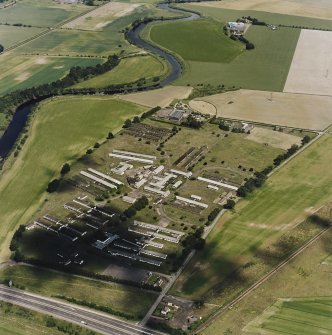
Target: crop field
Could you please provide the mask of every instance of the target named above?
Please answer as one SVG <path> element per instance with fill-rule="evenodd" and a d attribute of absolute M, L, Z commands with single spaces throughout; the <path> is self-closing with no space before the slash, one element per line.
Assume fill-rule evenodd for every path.
<path fill-rule="evenodd" d="M 122 59 L 120 63 L 116 68 L 111 71 L 86 81 L 79 83 L 73 87 L 80 88 L 99 88 L 106 87 L 113 84 L 122 84 L 127 83 L 134 82 L 142 78 L 151 79 L 157 76 L 159 77 L 165 75 L 167 72 L 167 65 L 157 58 L 149 55 L 144 56 L 132 57 Z"/>
<path fill-rule="evenodd" d="M 28 27 L 16 27 L 10 26 L 0 25 L 0 42 L 4 47 L 6 49 L 16 44 L 21 41 L 25 40 L 39 33 L 44 30 L 41 28 L 32 27 L 26 28 Z"/>
<path fill-rule="evenodd" d="M 5 302 L 0 302 L 0 334 L 5 335 L 25 335 L 30 334 L 39 335 L 43 335 L 47 334 L 52 335 L 61 335 L 65 334 L 56 327 L 47 327 L 47 321 L 54 320 L 55 324 L 68 331 L 79 332 L 80 335 L 91 335 L 91 331 L 89 330 L 62 320 L 52 318 L 49 316 L 21 307 Z"/>
<path fill-rule="evenodd" d="M 127 118 L 142 113 L 145 109 L 127 102 L 108 97 L 67 97 L 50 100 L 42 104 L 34 117 L 29 137 L 22 150 L 14 162 L 8 161 L 1 176 L 0 187 L 0 213 L 6 225 L 0 226 L 1 259 L 6 259 L 9 255 L 8 244 L 17 225 L 25 223 L 36 210 L 43 200 L 43 195 L 49 181 L 59 170 L 64 162 L 77 159 L 92 145 L 98 140 L 105 138 L 109 131 L 114 131 L 120 127 Z"/>
<path fill-rule="evenodd" d="M 84 67 L 92 65 L 92 66 L 102 62 L 100 59 L 82 58 L 56 57 L 30 56 L 16 55 L 11 53 L 6 55 L 1 56 L 1 61 L 4 67 L 4 68 L 0 75 L 0 95 L 2 95 L 18 89 L 23 89 L 51 82 L 59 79 L 66 75 L 70 68 L 74 66 L 80 66 Z"/>
<path fill-rule="evenodd" d="M 30 25 L 37 27 L 51 27 L 59 23 L 90 9 L 89 7 L 81 5 L 64 5 L 58 4 L 54 1 L 50 0 L 45 0 L 41 1 L 35 0 L 21 0 L 23 1 L 18 1 L 16 5 L 0 10 L 0 21 L 1 23 Z"/>
<path fill-rule="evenodd" d="M 152 26 L 150 32 L 150 37 L 152 41 L 177 54 L 186 61 L 208 62 L 219 63 L 229 63 L 237 57 L 243 50 L 242 44 L 233 41 L 225 36 L 221 31 L 221 26 L 216 22 L 212 20 L 200 20 L 196 21 L 186 21 L 171 23 L 157 24 Z"/>
<path fill-rule="evenodd" d="M 296 26 L 320 29 L 331 29 L 331 26 L 329 18 L 319 18 L 300 16 L 288 12 L 281 14 L 270 11 L 263 11 L 251 9 L 245 9 L 245 6 L 240 10 L 221 8 L 216 7 L 226 5 L 226 1 L 222 2 L 207 2 L 184 4 L 178 5 L 181 7 L 198 11 L 204 15 L 212 18 L 218 21 L 223 22 L 231 21 L 243 16 L 249 16 L 254 17 L 269 24 L 279 25 Z M 312 0 L 291 0 L 292 3 L 297 2 L 305 3 L 305 7 L 309 9 L 308 3 L 313 4 Z M 326 5 L 330 0 L 320 0 L 325 2 L 325 6 L 324 15 L 328 15 L 330 5 Z M 236 1 L 232 1 L 232 4 L 247 2 L 246 0 Z M 271 4 L 271 1 L 265 0 L 262 2 Z M 290 6 L 286 8 L 287 12 L 291 6 L 290 1 L 288 1 Z M 281 1 L 279 0 L 273 2 L 274 4 Z M 316 0 L 315 3 L 319 3 Z M 249 0 L 254 1 L 256 0 Z"/>
<path fill-rule="evenodd" d="M 279 300 L 265 311 L 262 316 L 255 320 L 244 329 L 248 332 L 253 332 L 257 334 L 263 333 L 267 335 L 279 333 L 282 334 L 286 332 L 293 334 L 332 334 L 332 324 L 331 320 L 332 314 L 332 298 L 321 297 L 323 298 L 291 298 Z"/>
<path fill-rule="evenodd" d="M 300 36 L 296 49 L 284 89 L 284 92 L 301 93 L 323 95 L 327 95 L 332 96 L 332 80 L 329 74 L 332 70 L 332 62 L 330 56 L 332 49 L 332 31 L 302 30 Z"/>
<path fill-rule="evenodd" d="M 116 19 L 120 17 L 128 15 L 138 7 L 141 5 L 139 4 L 132 4 L 117 2 L 110 2 L 105 5 L 97 9 L 90 13 L 88 13 L 64 25 L 64 28 L 76 29 L 89 30 L 97 30 L 101 29 L 109 24 Z"/>
<path fill-rule="evenodd" d="M 275 13 L 298 16 L 316 18 L 325 19 L 329 20 L 330 17 L 328 9 L 331 4 L 328 0 L 317 0 L 313 2 L 309 0 L 279 0 L 275 1 L 265 0 L 239 0 L 235 1 L 229 0 L 221 2 L 202 2 L 197 5 L 217 9 L 228 9 L 246 11 L 259 11 L 271 13 Z"/>
<path fill-rule="evenodd" d="M 241 200 L 234 213 L 223 218 L 208 237 L 205 249 L 195 256 L 185 272 L 181 275 L 173 289 L 173 293 L 181 295 L 186 298 L 197 299 L 213 291 L 214 287 L 220 285 L 230 272 L 249 261 L 263 242 L 280 235 L 283 231 L 287 231 L 303 220 L 308 215 L 308 211 L 319 207 L 332 199 L 330 191 L 332 184 L 332 176 L 328 163 L 332 158 L 332 137 L 325 135 L 268 179 L 265 185 L 250 196 L 249 201 Z M 218 297 L 214 294 L 213 300 L 218 302 Z"/>
<path fill-rule="evenodd" d="M 331 230 L 312 245 L 239 303 L 216 320 L 202 334 L 218 335 L 226 332 L 236 334 L 285 334 L 285 331 L 289 334 L 331 334 L 331 289 L 329 284 L 331 276 L 331 267 L 323 264 L 322 260 L 331 254 L 331 243 L 332 235 Z M 317 328 L 311 328 L 313 324 Z"/>
<path fill-rule="evenodd" d="M 228 92 L 195 99 L 190 102 L 190 106 L 201 113 L 211 113 L 215 115 L 233 119 L 246 120 L 270 124 L 301 128 L 305 129 L 322 130 L 329 126 L 332 122 L 331 104 L 332 98 L 328 96 L 309 95 L 301 94 L 284 93 L 244 90 L 237 90 L 239 91 Z"/>
<path fill-rule="evenodd" d="M 184 75 L 175 82 L 179 85 L 189 85 L 208 84 L 217 85 L 222 84 L 228 87 L 238 87 L 263 90 L 282 91 L 284 86 L 297 42 L 300 30 L 291 28 L 283 28 L 273 31 L 265 27 L 251 26 L 244 36 L 255 45 L 255 50 L 245 51 L 241 42 L 234 42 L 223 34 L 222 29 L 224 23 L 211 20 L 170 23 L 152 26 L 149 38 L 154 42 L 172 51 L 182 57 L 185 63 Z M 202 45 L 199 52 L 192 50 L 198 45 Z M 191 34 L 192 29 L 197 29 L 197 33 Z M 188 33 L 192 38 L 187 38 Z"/>
<path fill-rule="evenodd" d="M 168 106 L 173 100 L 178 99 L 186 99 L 190 94 L 193 88 L 182 86 L 168 86 L 163 88 L 154 90 L 149 92 L 145 92 L 133 93 L 128 94 L 119 96 L 119 98 L 123 100 L 132 102 L 141 105 L 150 107 L 154 107 L 158 106 L 163 107 Z"/>

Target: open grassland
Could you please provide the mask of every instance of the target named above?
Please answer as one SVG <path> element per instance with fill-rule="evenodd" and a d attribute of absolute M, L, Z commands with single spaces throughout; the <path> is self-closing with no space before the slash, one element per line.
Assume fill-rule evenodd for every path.
<path fill-rule="evenodd" d="M 144 56 L 140 56 L 127 58 L 122 59 L 119 65 L 113 70 L 101 75 L 86 81 L 84 81 L 74 86 L 76 88 L 101 88 L 109 86 L 115 84 L 122 84 L 127 83 L 134 82 L 142 78 L 150 79 L 157 76 L 159 77 L 165 75 L 168 70 L 167 66 L 161 59 L 148 55 Z"/>
<path fill-rule="evenodd" d="M 47 334 L 52 335 L 63 335 L 72 332 L 72 334 L 89 335 L 93 335 L 98 334 L 88 329 L 70 323 L 65 321 L 61 320 L 18 306 L 5 302 L 0 302 L 0 335 L 26 335 L 30 334 L 37 335 L 43 335 Z M 49 324 L 55 325 L 50 328 Z"/>
<path fill-rule="evenodd" d="M 117 18 L 128 15 L 138 7 L 141 5 L 139 4 L 132 4 L 117 2 L 109 2 L 90 13 L 88 13 L 64 25 L 64 28 L 76 29 L 89 30 L 97 30 L 101 29 L 109 24 Z"/>
<path fill-rule="evenodd" d="M 222 32 L 220 24 L 212 20 L 199 20 L 197 21 L 186 21 L 153 25 L 150 31 L 150 37 L 152 41 L 173 52 L 180 56 L 183 60 L 188 61 L 223 63 L 230 63 L 234 58 L 240 54 L 243 49 L 243 45 L 232 40 L 226 37 Z"/>
<path fill-rule="evenodd" d="M 287 12 L 282 14 L 274 13 L 271 11 L 249 10 L 244 7 L 238 10 L 222 8 L 216 8 L 220 5 L 222 5 L 227 2 L 223 1 L 221 2 L 208 2 L 185 4 L 180 4 L 181 7 L 198 11 L 204 15 L 213 18 L 218 21 L 223 22 L 232 21 L 244 16 L 249 16 L 254 17 L 269 24 L 279 25 L 296 26 L 314 28 L 331 29 L 331 24 L 329 17 L 325 19 L 321 19 L 287 14 L 292 14 Z M 330 17 L 329 11 L 331 6 L 330 4 L 326 6 L 326 15 Z M 317 2 L 316 1 L 308 0 L 303 1 L 301 0 L 294 0 L 303 3 L 308 1 L 312 4 Z M 274 1 L 264 0 L 264 2 L 275 3 L 281 0 Z M 331 2 L 328 0 L 321 0 L 326 2 L 326 4 Z M 238 1 L 232 1 L 232 3 L 240 2 Z M 247 0 L 240 1 L 242 2 Z"/>
<path fill-rule="evenodd" d="M 255 45 L 255 50 L 244 51 L 230 63 L 223 63 L 200 61 L 187 61 L 184 73 L 182 77 L 178 79 L 176 83 L 183 85 L 189 84 L 194 85 L 201 84 L 224 85 L 227 87 L 238 87 L 259 90 L 282 91 L 284 86 L 297 42 L 300 30 L 291 28 L 282 28 L 276 31 L 273 31 L 265 27 L 257 26 L 251 26 L 244 36 Z M 220 33 L 222 36 L 222 24 L 220 24 Z M 242 42 L 237 42 L 241 46 Z"/>
<path fill-rule="evenodd" d="M 244 329 L 248 332 L 252 332 L 257 334 L 262 333 L 267 334 L 274 334 L 278 333 L 282 334 L 286 333 L 297 334 L 332 334 L 332 323 L 331 319 L 332 315 L 332 297 L 323 297 L 321 298 L 291 298 L 278 300 L 275 304 L 264 311 L 263 315 L 255 320 Z"/>
<path fill-rule="evenodd" d="M 141 105 L 151 107 L 157 107 L 155 106 L 165 107 L 169 105 L 173 100 L 178 99 L 186 99 L 190 94 L 193 88 L 182 86 L 168 86 L 166 87 L 146 92 L 133 93 L 119 96 L 119 98 L 123 100 L 132 102 Z"/>
<path fill-rule="evenodd" d="M 263 244 L 276 238 L 296 225 L 306 218 L 309 212 L 331 200 L 332 174 L 329 163 L 332 159 L 332 139 L 331 135 L 325 135 L 272 176 L 263 187 L 255 192 L 247 199 L 239 202 L 234 213 L 225 215 L 208 237 L 205 249 L 196 255 L 187 269 L 180 277 L 172 291 L 188 298 L 197 299 L 205 295 L 223 282 L 226 277 L 236 269 L 251 261 L 252 257 Z M 214 301 L 218 302 L 218 297 L 213 295 Z"/>
<path fill-rule="evenodd" d="M 41 203 L 43 194 L 50 180 L 60 169 L 64 162 L 74 160 L 81 156 L 89 146 L 106 137 L 109 131 L 117 131 L 126 119 L 142 113 L 145 109 L 127 102 L 108 97 L 84 97 L 78 96 L 53 99 L 41 104 L 32 121 L 30 135 L 21 152 L 14 162 L 9 159 L 0 180 L 0 210 L 2 221 L 0 229 L 1 259 L 6 259 L 9 255 L 8 245 L 14 231 L 19 224 L 26 223 Z"/>
<path fill-rule="evenodd" d="M 92 66 L 102 62 L 100 59 L 80 58 L 58 57 L 30 56 L 15 55 L 13 52 L 0 57 L 3 66 L 3 70 L 0 74 L 0 96 L 15 90 L 28 88 L 55 81 L 65 76 L 71 67 L 76 66 L 86 67 L 87 66 Z"/>
<path fill-rule="evenodd" d="M 25 40 L 43 31 L 43 29 L 39 28 L 32 27 L 26 28 L 28 27 L 16 27 L 10 26 L 0 25 L 0 42 L 4 47 L 6 49 L 16 44 L 21 41 Z"/>
<path fill-rule="evenodd" d="M 9 278 L 13 278 L 13 282 L 20 286 L 24 286 L 27 291 L 51 297 L 63 296 L 67 298 L 73 298 L 77 300 L 95 303 L 100 306 L 110 307 L 114 311 L 122 312 L 135 317 L 135 319 L 144 316 L 146 312 L 156 297 L 156 294 L 141 291 L 135 288 L 113 283 L 102 282 L 95 280 L 87 279 L 44 269 L 40 269 L 26 266 L 13 266 L 0 271 L 0 281 Z"/>
<path fill-rule="evenodd" d="M 0 10 L 0 23 L 16 24 L 19 23 L 39 27 L 51 27 L 59 23 L 77 15 L 92 8 L 81 5 L 61 5 L 52 0 L 45 0 L 41 1 L 37 0 L 23 0 L 19 1 L 18 0 L 16 5 Z"/>
<path fill-rule="evenodd" d="M 240 11 L 248 10 L 252 11 L 252 10 L 272 13 L 276 13 L 290 15 L 308 17 L 324 19 L 329 20 L 331 17 L 330 13 L 331 11 L 331 2 L 328 0 L 317 0 L 313 1 L 309 0 L 277 0 L 273 1 L 269 0 L 225 0 L 221 2 L 202 2 L 197 5 L 201 6 L 221 9 L 225 9 L 242 10 Z"/>
<path fill-rule="evenodd" d="M 229 92 L 208 96 L 191 101 L 189 106 L 201 112 L 228 118 L 258 122 L 306 129 L 321 130 L 329 126 L 332 122 L 332 114 L 331 110 L 332 102 L 332 98 L 328 96 L 320 96 L 300 94 L 285 93 L 243 90 Z"/>
<path fill-rule="evenodd" d="M 216 320 L 202 334 L 206 335 L 233 334 L 253 334 L 257 335 L 284 334 L 331 334 L 331 297 L 331 289 L 330 285 L 332 273 L 332 266 L 321 263 L 332 251 L 331 246 L 332 234 L 331 230 L 312 245 L 239 303 Z M 271 323 L 272 319 L 278 325 L 271 330 Z M 312 328 L 309 324 L 313 324 L 314 318 L 316 328 Z M 326 309 L 330 309 L 325 314 L 321 312 Z M 278 314 L 279 311 L 285 315 Z M 301 311 L 298 309 L 302 305 Z"/>
<path fill-rule="evenodd" d="M 332 71 L 332 61 L 331 57 L 332 47 L 332 31 L 324 31 L 302 30 L 300 36 L 284 89 L 284 92 L 301 93 L 323 95 L 327 95 L 332 96 L 332 78 L 330 74 Z M 332 3 L 331 5 L 331 13 L 332 11 Z"/>

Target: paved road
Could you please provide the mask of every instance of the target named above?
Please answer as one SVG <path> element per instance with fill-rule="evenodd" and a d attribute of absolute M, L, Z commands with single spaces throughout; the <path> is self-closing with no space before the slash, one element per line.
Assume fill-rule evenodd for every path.
<path fill-rule="evenodd" d="M 5 301 L 43 313 L 69 321 L 91 329 L 100 333 L 110 335 L 161 335 L 162 333 L 148 328 L 126 322 L 108 315 L 57 300 L 40 296 L 4 286 L 0 284 L 0 300 Z"/>

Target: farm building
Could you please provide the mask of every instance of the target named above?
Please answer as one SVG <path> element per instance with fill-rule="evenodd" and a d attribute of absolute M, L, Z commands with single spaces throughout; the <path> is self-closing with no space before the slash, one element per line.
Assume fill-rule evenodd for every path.
<path fill-rule="evenodd" d="M 228 22 L 226 26 L 227 29 L 231 32 L 236 33 L 240 33 L 240 34 L 244 33 L 245 29 L 245 24 L 242 22 Z"/>

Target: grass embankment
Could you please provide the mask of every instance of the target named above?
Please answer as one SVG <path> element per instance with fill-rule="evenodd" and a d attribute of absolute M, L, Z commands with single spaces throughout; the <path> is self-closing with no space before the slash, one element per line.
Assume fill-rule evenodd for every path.
<path fill-rule="evenodd" d="M 113 70 L 101 75 L 86 81 L 84 81 L 74 86 L 74 88 L 101 88 L 109 86 L 115 84 L 122 84 L 127 83 L 134 82 L 142 78 L 148 80 L 154 77 L 161 77 L 165 75 L 168 70 L 167 66 L 164 62 L 157 58 L 149 55 L 145 56 L 142 56 L 126 58 L 122 59 L 119 65 Z"/>
<path fill-rule="evenodd" d="M 74 298 L 77 302 L 81 301 L 95 304 L 99 306 L 108 308 L 117 313 L 122 313 L 134 319 L 138 319 L 144 316 L 147 311 L 156 298 L 156 294 L 140 290 L 136 288 L 125 286 L 120 284 L 101 282 L 96 280 L 86 279 L 79 277 L 43 269 L 20 265 L 6 268 L 0 271 L 0 281 L 11 278 L 16 286 L 23 287 L 28 291 L 39 294 L 51 297 L 64 297 L 68 299 Z"/>
<path fill-rule="evenodd" d="M 239 303 L 216 320 L 202 334 L 206 335 L 233 334 L 305 334 L 331 334 L 332 330 L 331 315 L 331 289 L 330 285 L 331 271 L 331 265 L 324 264 L 324 259 L 330 255 L 332 251 L 331 246 L 332 232 L 330 231 L 312 245 Z"/>
<path fill-rule="evenodd" d="M 197 299 L 208 294 L 217 303 L 226 303 L 216 293 L 223 289 L 225 278 L 236 269 L 241 269 L 246 263 L 248 269 L 253 269 L 253 281 L 262 271 L 262 267 L 269 266 L 273 260 L 273 252 L 277 255 L 281 254 L 285 244 L 289 245 L 288 239 L 276 245 L 279 237 L 301 222 L 312 212 L 313 208 L 317 208 L 332 199 L 331 191 L 332 187 L 332 172 L 330 168 L 330 163 L 332 159 L 332 136 L 324 136 L 278 171 L 269 179 L 263 187 L 255 192 L 247 199 L 239 202 L 234 213 L 225 215 L 209 236 L 205 249 L 196 256 L 173 288 L 173 292 L 192 299 Z M 306 237 L 305 229 L 299 231 L 301 239 Z M 296 235 L 292 244 L 297 240 Z"/>
<path fill-rule="evenodd" d="M 91 146 L 96 142 L 105 138 L 109 131 L 115 131 L 121 127 L 125 119 L 130 118 L 143 112 L 144 108 L 127 102 L 108 97 L 78 97 L 63 97 L 42 103 L 33 120 L 29 137 L 22 150 L 14 162 L 9 159 L 0 180 L 0 215 L 2 219 L 0 230 L 1 260 L 6 260 L 9 256 L 8 246 L 13 233 L 19 224 L 25 224 L 41 204 L 48 182 L 57 174 L 64 162 L 75 160 L 84 154 L 87 148 Z"/>
<path fill-rule="evenodd" d="M 65 321 L 58 319 L 14 305 L 4 302 L 0 302 L 0 335 L 25 335 L 29 334 L 38 335 L 43 335 L 47 334 L 52 335 L 76 334 L 85 335 L 97 335 L 97 333 L 93 331 Z"/>
<path fill-rule="evenodd" d="M 0 95 L 3 95 L 12 91 L 20 89 L 24 89 L 55 81 L 65 76 L 71 67 L 76 66 L 86 67 L 87 66 L 93 66 L 103 62 L 102 59 L 58 57 L 29 56 L 17 55 L 11 53 L 2 56 L 2 60 L 3 70 L 0 74 Z"/>
<path fill-rule="evenodd" d="M 276 31 L 260 26 L 251 26 L 244 36 L 255 45 L 255 49 L 249 51 L 243 50 L 244 46 L 240 41 L 233 41 L 224 35 L 222 29 L 226 21 L 233 20 L 233 16 L 218 15 L 203 11 L 200 6 L 189 7 L 202 12 L 208 16 L 211 15 L 209 19 L 188 22 L 166 23 L 152 26 L 150 32 L 145 32 L 144 36 L 149 38 L 154 42 L 170 50 L 183 58 L 185 65 L 184 75 L 175 82 L 179 85 L 192 85 L 204 84 L 232 86 L 250 89 L 277 91 L 282 91 L 284 86 L 301 29 L 283 28 Z"/>

